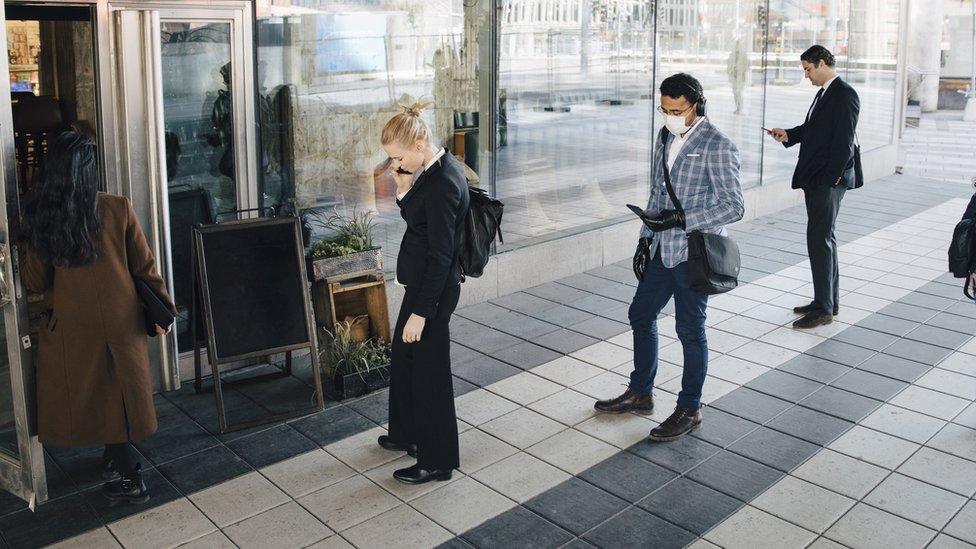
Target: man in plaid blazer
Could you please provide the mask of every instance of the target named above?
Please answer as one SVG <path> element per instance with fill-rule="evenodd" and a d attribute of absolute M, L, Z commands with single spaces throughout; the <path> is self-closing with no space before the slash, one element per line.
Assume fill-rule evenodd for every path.
<path fill-rule="evenodd" d="M 724 226 L 743 218 L 744 207 L 739 178 L 739 153 L 732 141 L 705 118 L 705 100 L 701 84 L 689 74 L 678 73 L 664 80 L 661 85 L 660 112 L 665 115 L 666 125 L 655 145 L 651 193 L 635 261 L 635 271 L 640 281 L 628 313 L 634 336 L 634 367 L 628 388 L 620 397 L 596 402 L 596 410 L 617 413 L 632 411 L 650 412 L 653 408 L 652 390 L 658 365 L 658 340 L 657 317 L 672 297 L 675 301 L 676 331 L 683 347 L 684 363 L 681 390 L 674 413 L 649 434 L 652 441 L 673 441 L 701 425 L 700 401 L 707 370 L 708 354 L 705 327 L 707 296 L 690 290 L 686 277 L 687 233 L 695 230 L 725 235 Z M 678 210 L 668 195 L 664 178 L 665 164 L 682 210 Z"/>

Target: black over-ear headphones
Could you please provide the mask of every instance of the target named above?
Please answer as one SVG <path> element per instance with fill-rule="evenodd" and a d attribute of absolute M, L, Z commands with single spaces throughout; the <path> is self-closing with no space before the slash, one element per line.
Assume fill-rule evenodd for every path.
<path fill-rule="evenodd" d="M 696 115 L 701 116 L 705 116 L 706 112 L 706 106 L 707 100 L 704 95 L 703 89 L 700 84 L 695 80 L 690 78 L 688 79 L 683 78 L 679 81 L 694 93 L 688 98 L 694 101 L 696 106 Z"/>

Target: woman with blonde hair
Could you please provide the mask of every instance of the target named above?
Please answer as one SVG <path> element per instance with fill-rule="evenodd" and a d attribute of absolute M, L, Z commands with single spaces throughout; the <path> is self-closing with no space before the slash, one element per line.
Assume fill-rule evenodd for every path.
<path fill-rule="evenodd" d="M 453 469 L 459 467 L 458 437 L 450 359 L 449 322 L 459 300 L 462 276 L 457 253 L 457 235 L 469 208 L 469 196 L 463 168 L 455 158 L 433 142 L 433 136 L 421 114 L 430 102 L 418 101 L 388 121 L 381 133 L 382 146 L 390 158 L 389 167 L 397 183 L 397 202 L 407 226 L 399 251 L 397 263 L 397 282 L 406 288 L 393 335 L 389 403 L 389 431 L 377 441 L 384 449 L 406 452 L 417 459 L 416 465 L 393 472 L 398 481 L 414 484 L 451 479 Z"/>

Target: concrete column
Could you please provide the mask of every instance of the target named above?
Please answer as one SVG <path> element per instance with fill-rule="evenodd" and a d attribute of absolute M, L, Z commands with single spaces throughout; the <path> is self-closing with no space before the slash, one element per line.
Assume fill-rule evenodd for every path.
<path fill-rule="evenodd" d="M 932 112 L 937 110 L 938 101 L 941 46 L 943 30 L 943 5 L 942 1 L 910 0 L 908 30 L 908 66 L 917 68 L 921 74 L 913 70 L 909 70 L 909 99 L 919 100 L 922 112 Z"/>

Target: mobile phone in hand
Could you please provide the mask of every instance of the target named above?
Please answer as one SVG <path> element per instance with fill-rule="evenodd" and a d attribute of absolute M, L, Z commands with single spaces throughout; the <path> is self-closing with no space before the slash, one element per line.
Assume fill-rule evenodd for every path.
<path fill-rule="evenodd" d="M 401 167 L 398 167 L 396 170 L 397 173 L 403 175 L 413 175 L 413 173 L 405 170 Z"/>

